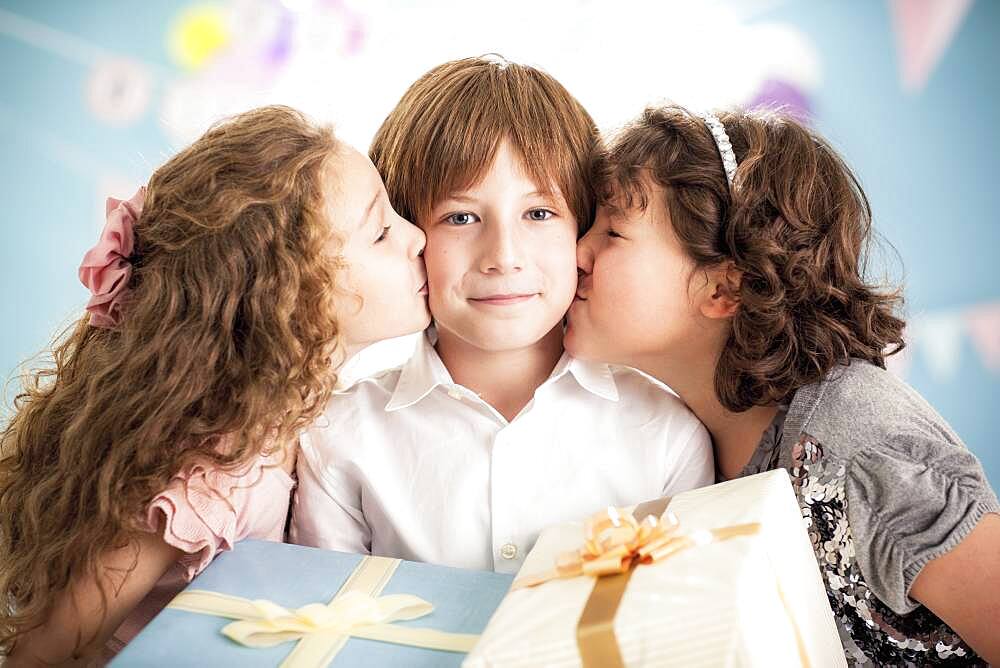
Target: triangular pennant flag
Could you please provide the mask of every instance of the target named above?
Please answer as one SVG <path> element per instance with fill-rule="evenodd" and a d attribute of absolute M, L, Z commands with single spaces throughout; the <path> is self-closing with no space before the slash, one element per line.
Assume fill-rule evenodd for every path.
<path fill-rule="evenodd" d="M 995 372 L 1000 372 L 1000 302 L 995 302 L 972 307 L 966 311 L 963 318 L 973 343 L 984 365 L 989 369 Z"/>
<path fill-rule="evenodd" d="M 946 50 L 971 6 L 973 0 L 889 0 L 896 41 L 901 76 L 904 89 L 911 92 L 918 92 L 923 88 L 934 68 Z"/>
<path fill-rule="evenodd" d="M 963 323 L 957 313 L 948 312 L 927 315 L 920 318 L 914 325 L 920 340 L 920 348 L 930 371 L 935 380 L 942 382 L 952 380 L 957 373 L 960 363 Z"/>
<path fill-rule="evenodd" d="M 907 328 L 904 332 L 904 338 L 906 345 L 901 351 L 885 358 L 886 368 L 891 372 L 901 379 L 905 381 L 912 363 L 916 338 L 914 328 Z"/>

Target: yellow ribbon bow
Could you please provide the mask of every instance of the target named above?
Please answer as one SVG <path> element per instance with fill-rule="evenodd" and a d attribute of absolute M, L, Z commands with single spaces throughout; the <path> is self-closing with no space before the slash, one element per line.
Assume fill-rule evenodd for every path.
<path fill-rule="evenodd" d="M 186 590 L 175 597 L 168 607 L 185 611 L 224 617 L 236 620 L 223 628 L 221 633 L 243 646 L 256 648 L 271 647 L 288 641 L 299 640 L 297 646 L 281 665 L 287 667 L 311 667 L 328 665 L 349 637 L 354 637 L 451 652 L 470 652 L 479 635 L 443 632 L 434 629 L 397 626 L 394 622 L 419 618 L 431 613 L 435 607 L 427 601 L 411 594 L 377 596 L 400 561 L 378 557 L 366 557 L 341 591 L 327 604 L 315 603 L 291 610 L 266 600 L 254 600 L 202 590 Z"/>

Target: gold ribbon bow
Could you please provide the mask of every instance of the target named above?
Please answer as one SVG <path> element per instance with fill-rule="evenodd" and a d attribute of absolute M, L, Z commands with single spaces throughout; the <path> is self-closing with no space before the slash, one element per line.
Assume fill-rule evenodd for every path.
<path fill-rule="evenodd" d="M 521 578 L 514 582 L 512 589 L 532 587 L 554 579 L 587 576 L 599 577 L 627 573 L 634 565 L 655 563 L 691 547 L 759 533 L 760 523 L 743 524 L 709 530 L 698 530 L 687 533 L 680 531 L 680 523 L 673 513 L 665 513 L 659 518 L 649 514 L 640 522 L 632 514 L 615 507 L 608 507 L 606 511 L 597 514 L 586 520 L 584 528 L 585 537 L 583 548 L 559 555 L 555 571 Z"/>
<path fill-rule="evenodd" d="M 420 618 L 434 611 L 433 605 L 424 599 L 410 595 L 378 596 L 398 566 L 400 560 L 377 557 L 366 557 L 329 604 L 313 603 L 291 611 L 268 600 L 253 600 L 201 590 L 187 590 L 175 597 L 168 607 L 238 620 L 224 626 L 222 633 L 239 644 L 255 648 L 268 647 L 298 639 L 298 644 L 281 665 L 290 668 L 308 668 L 328 665 L 350 637 L 355 637 L 438 650 L 457 652 L 469 652 L 479 637 L 474 634 L 449 633 L 432 629 L 397 626 L 393 622 Z"/>
<path fill-rule="evenodd" d="M 582 548 L 558 556 L 555 570 L 538 575 L 520 578 L 514 582 L 512 589 L 533 587 L 555 579 L 594 575 L 595 583 L 577 625 L 577 643 L 584 668 L 623 668 L 624 664 L 614 631 L 614 619 L 635 566 L 661 561 L 688 548 L 738 537 L 757 534 L 761 528 L 759 523 L 743 524 L 709 530 L 682 532 L 677 517 L 672 513 L 665 513 L 661 516 L 647 515 L 640 522 L 629 512 L 611 506 L 605 511 L 592 516 L 585 523 L 585 540 Z"/>

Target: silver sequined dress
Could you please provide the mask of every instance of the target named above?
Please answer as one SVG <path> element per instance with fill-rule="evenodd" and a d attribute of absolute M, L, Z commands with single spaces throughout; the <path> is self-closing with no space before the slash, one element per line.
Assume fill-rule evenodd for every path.
<path fill-rule="evenodd" d="M 850 665 L 905 666 L 944 665 L 987 665 L 958 636 L 952 629 L 925 607 L 917 605 L 913 610 L 899 614 L 874 594 L 862 569 L 859 553 L 869 554 L 867 545 L 856 544 L 852 521 L 850 490 L 857 489 L 853 482 L 848 485 L 850 468 L 857 465 L 850 448 L 838 448 L 836 443 L 828 445 L 808 431 L 812 424 L 829 435 L 837 432 L 835 420 L 824 420 L 816 415 L 817 411 L 835 410 L 837 392 L 824 392 L 822 388 L 811 388 L 804 396 L 796 395 L 790 407 L 783 407 L 768 430 L 741 475 L 750 475 L 781 467 L 789 471 L 807 529 L 826 585 L 827 593 Z M 987 483 L 983 503 L 984 512 L 996 512 L 996 500 Z M 858 420 L 858 429 L 864 429 L 864 420 Z"/>

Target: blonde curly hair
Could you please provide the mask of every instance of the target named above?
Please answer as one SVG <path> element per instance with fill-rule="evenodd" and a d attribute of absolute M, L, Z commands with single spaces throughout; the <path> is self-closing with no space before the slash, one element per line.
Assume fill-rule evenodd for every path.
<path fill-rule="evenodd" d="M 78 577 L 100 578 L 100 555 L 130 544 L 143 527 L 144 507 L 179 471 L 197 461 L 225 468 L 237 468 L 287 441 L 321 411 L 333 389 L 340 347 L 333 295 L 341 261 L 331 254 L 332 227 L 323 210 L 323 182 L 340 147 L 330 128 L 315 125 L 293 109 L 274 106 L 243 113 L 217 125 L 158 169 L 149 180 L 143 210 L 135 226 L 136 245 L 121 326 L 114 329 L 95 328 L 83 317 L 55 343 L 50 366 L 27 373 L 0 442 L 0 653 L 9 652 L 19 636 L 45 623 L 57 597 Z"/>

